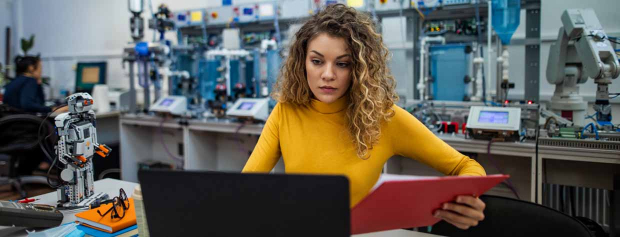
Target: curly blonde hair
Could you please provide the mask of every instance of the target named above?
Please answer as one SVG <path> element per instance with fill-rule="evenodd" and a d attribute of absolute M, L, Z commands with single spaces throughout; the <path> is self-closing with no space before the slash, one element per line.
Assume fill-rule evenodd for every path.
<path fill-rule="evenodd" d="M 351 85 L 347 95 L 351 102 L 346 109 L 347 123 L 348 130 L 355 144 L 358 157 L 365 159 L 369 158 L 369 152 L 378 141 L 380 136 L 381 125 L 383 121 L 388 121 L 394 114 L 392 107 L 399 97 L 395 92 L 395 81 L 386 63 L 389 58 L 389 51 L 383 43 L 382 36 L 375 31 L 375 25 L 369 15 L 341 4 L 332 4 L 310 18 L 295 35 L 294 40 L 290 46 L 289 54 L 283 65 L 274 89 L 273 98 L 281 103 L 290 103 L 296 105 L 308 106 L 311 102 L 312 94 L 307 81 L 305 63 L 308 45 L 314 38 L 322 33 L 326 33 L 330 36 L 344 38 L 352 55 Z"/>

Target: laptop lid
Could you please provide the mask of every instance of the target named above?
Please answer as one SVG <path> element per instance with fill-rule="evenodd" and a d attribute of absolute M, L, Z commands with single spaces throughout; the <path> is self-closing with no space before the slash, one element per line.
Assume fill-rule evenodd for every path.
<path fill-rule="evenodd" d="M 150 236 L 314 236 L 350 236 L 349 182 L 345 176 L 265 174 L 252 174 L 186 171 L 167 171 L 145 170 L 138 173 L 141 186 Z"/>

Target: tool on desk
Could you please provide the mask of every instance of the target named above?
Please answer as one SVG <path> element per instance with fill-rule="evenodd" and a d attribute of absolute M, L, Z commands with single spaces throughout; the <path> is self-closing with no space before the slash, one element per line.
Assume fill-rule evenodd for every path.
<path fill-rule="evenodd" d="M 41 199 L 28 198 L 26 198 L 22 200 L 17 201 L 20 203 L 29 203 L 40 200 Z"/>
<path fill-rule="evenodd" d="M 17 202 L 4 201 L 0 201 L 0 225 L 5 226 L 34 227 L 52 227 L 60 225 L 63 219 L 63 214 L 52 206 L 40 204 L 21 203 Z"/>

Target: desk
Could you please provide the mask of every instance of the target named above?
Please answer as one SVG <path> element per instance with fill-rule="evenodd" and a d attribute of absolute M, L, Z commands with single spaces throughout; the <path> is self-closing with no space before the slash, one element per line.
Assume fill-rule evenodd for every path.
<path fill-rule="evenodd" d="M 95 181 L 95 191 L 98 193 L 102 192 L 107 194 L 111 197 L 118 196 L 120 187 L 124 189 L 128 196 L 132 195 L 134 188 L 137 184 L 129 182 L 112 179 L 105 179 L 101 180 Z M 26 228 L 20 227 L 0 227 L 0 236 L 27 236 Z M 57 200 L 58 200 L 56 192 L 49 193 L 33 197 L 41 200 L 35 202 L 33 203 L 41 204 L 56 205 Z M 62 223 L 63 224 L 71 222 L 75 222 L 75 214 L 80 212 L 84 210 L 78 211 L 62 211 L 64 216 Z"/>
<path fill-rule="evenodd" d="M 129 197 L 132 195 L 134 187 L 138 184 L 130 182 L 112 179 L 104 179 L 95 182 L 95 190 L 98 192 L 103 192 L 111 196 L 118 196 L 119 188 L 123 188 Z M 431 237 L 436 235 L 404 230 L 395 230 L 391 231 L 387 231 L 358 235 L 353 235 L 357 237 Z M 12 237 L 15 236 L 27 236 L 27 233 L 24 228 L 16 227 L 0 227 L 0 236 Z M 50 193 L 34 197 L 35 198 L 40 198 L 40 200 L 35 203 L 55 205 L 57 199 L 56 192 Z M 64 216 L 65 214 L 62 224 L 76 221 L 75 220 L 75 212 L 63 212 Z"/>

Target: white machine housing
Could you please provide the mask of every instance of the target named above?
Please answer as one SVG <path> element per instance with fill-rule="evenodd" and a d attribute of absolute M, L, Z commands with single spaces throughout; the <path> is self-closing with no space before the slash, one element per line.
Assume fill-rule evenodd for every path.
<path fill-rule="evenodd" d="M 168 113 L 174 115 L 183 115 L 187 110 L 187 98 L 183 96 L 166 96 L 161 98 L 152 105 L 149 109 L 150 112 L 164 113 Z"/>
<path fill-rule="evenodd" d="M 244 119 L 249 118 L 256 120 L 266 121 L 269 115 L 268 106 L 269 108 L 269 98 L 239 98 L 234 104 L 231 108 L 227 110 L 226 115 L 228 116 L 240 118 Z"/>

